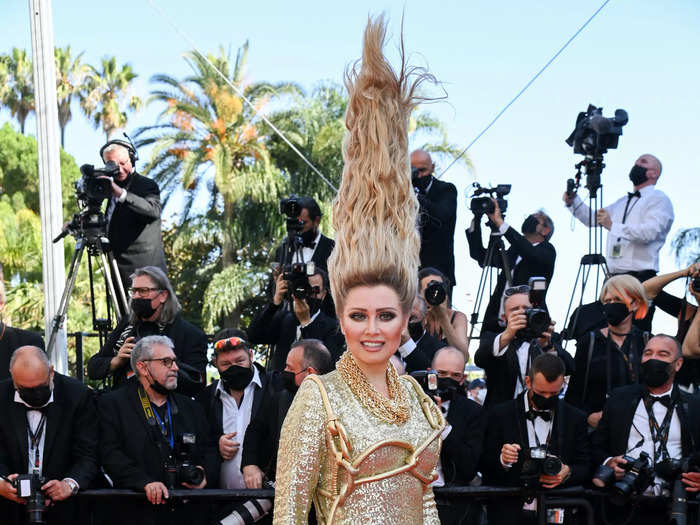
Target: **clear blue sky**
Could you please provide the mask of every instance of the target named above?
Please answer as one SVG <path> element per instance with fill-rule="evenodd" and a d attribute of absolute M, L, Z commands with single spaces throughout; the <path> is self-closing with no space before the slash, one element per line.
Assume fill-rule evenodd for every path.
<path fill-rule="evenodd" d="M 676 217 L 670 239 L 679 228 L 698 226 L 698 117 L 700 113 L 698 53 L 700 49 L 700 5 L 697 1 L 612 0 L 564 53 L 469 152 L 476 169 L 471 175 L 462 168 L 451 169 L 444 178 L 458 185 L 460 206 L 455 241 L 459 285 L 454 297 L 457 307 L 471 312 L 470 294 L 475 293 L 480 269 L 468 258 L 463 231 L 470 219 L 465 192 L 472 181 L 513 184 L 507 219 L 518 228 L 527 213 L 543 207 L 555 220 L 554 243 L 559 256 L 548 302 L 561 326 L 581 254 L 586 252 L 587 232 L 579 223 L 572 231 L 570 217 L 561 203 L 561 194 L 578 158 L 564 142 L 574 125 L 576 115 L 590 103 L 604 107 L 607 116 L 620 106 L 631 115 L 618 149 L 608 152 L 603 176 L 605 204 L 631 189 L 626 175 L 637 157 L 646 151 L 659 156 L 665 167 L 658 186 L 673 199 Z M 368 15 L 384 11 L 390 16 L 391 49 L 395 49 L 402 13 L 405 17 L 405 43 L 413 61 L 426 66 L 444 85 L 450 98 L 427 108 L 446 124 L 451 142 L 466 145 L 597 8 L 603 0 L 560 1 L 362 2 L 253 2 L 160 0 L 156 2 L 204 52 L 215 51 L 221 45 L 234 51 L 247 39 L 251 42 L 246 75 L 252 81 L 295 81 L 308 88 L 322 80 L 341 81 L 345 65 L 359 57 L 362 31 Z M 55 44 L 85 52 L 85 61 L 96 64 L 101 56 L 116 55 L 121 62 L 129 62 L 139 75 L 134 92 L 146 98 L 150 76 L 160 72 L 180 78 L 189 72 L 181 56 L 190 47 L 145 0 L 116 2 L 54 1 Z M 17 1 L 3 5 L 0 52 L 15 46 L 31 49 L 27 2 Z M 73 122 L 68 126 L 66 148 L 81 163 L 98 161 L 97 152 L 105 137 L 92 129 L 76 107 Z M 141 112 L 130 120 L 129 129 L 153 123 L 154 109 Z M 673 320 L 659 313 L 654 329 L 675 332 Z M 667 244 L 662 251 L 662 272 L 676 269 Z M 34 133 L 34 120 L 28 123 L 28 131 Z M 0 123 L 10 117 L 0 112 Z"/>

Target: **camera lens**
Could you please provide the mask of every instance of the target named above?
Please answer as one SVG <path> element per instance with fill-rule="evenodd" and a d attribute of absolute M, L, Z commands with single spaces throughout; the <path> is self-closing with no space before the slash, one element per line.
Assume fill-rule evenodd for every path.
<path fill-rule="evenodd" d="M 549 456 L 544 459 L 542 467 L 542 474 L 552 476 L 557 474 L 561 471 L 562 465 L 561 460 L 557 457 L 553 456 Z"/>
<path fill-rule="evenodd" d="M 444 285 L 445 284 L 439 281 L 433 280 L 426 287 L 424 293 L 425 299 L 428 304 L 435 306 L 442 304 L 445 300 L 447 296 L 446 290 Z"/>

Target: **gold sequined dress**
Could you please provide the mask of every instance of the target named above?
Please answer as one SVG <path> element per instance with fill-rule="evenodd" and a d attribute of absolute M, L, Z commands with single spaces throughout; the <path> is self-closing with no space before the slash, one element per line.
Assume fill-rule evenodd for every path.
<path fill-rule="evenodd" d="M 412 378 L 400 377 L 397 383 L 405 390 L 409 413 L 408 420 L 403 424 L 390 423 L 368 410 L 337 370 L 323 376 L 309 376 L 302 384 L 293 401 L 282 428 L 278 456 L 274 510 L 274 524 L 305 524 L 313 500 L 319 524 L 440 524 L 430 484 L 433 480 L 441 446 L 440 435 L 445 424 L 442 414 Z"/>

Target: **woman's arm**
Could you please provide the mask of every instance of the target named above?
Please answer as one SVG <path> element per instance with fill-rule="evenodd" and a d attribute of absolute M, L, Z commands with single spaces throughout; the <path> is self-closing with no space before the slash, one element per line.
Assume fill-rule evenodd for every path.
<path fill-rule="evenodd" d="M 696 263 L 685 269 L 654 277 L 642 283 L 646 294 L 649 300 L 653 300 L 666 285 L 679 278 L 689 276 L 694 273 L 697 273 L 698 269 L 700 269 L 700 264 Z"/>
<path fill-rule="evenodd" d="M 698 311 L 696 307 L 694 316 L 682 343 L 682 353 L 684 357 L 696 358 L 700 357 L 700 315 L 698 315 Z M 695 292 L 692 287 L 692 281 L 688 287 L 689 292 L 695 297 L 696 301 L 700 304 L 700 292 Z M 693 306 L 688 305 L 688 309 Z"/>

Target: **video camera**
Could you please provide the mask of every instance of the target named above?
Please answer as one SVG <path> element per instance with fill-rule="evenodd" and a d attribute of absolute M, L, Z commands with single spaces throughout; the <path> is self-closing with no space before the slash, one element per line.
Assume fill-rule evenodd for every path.
<path fill-rule="evenodd" d="M 436 280 L 431 280 L 425 288 L 424 293 L 425 301 L 432 306 L 437 306 L 443 303 L 447 297 L 448 291 L 446 283 Z"/>
<path fill-rule="evenodd" d="M 532 339 L 540 337 L 549 327 L 551 323 L 551 318 L 546 308 L 545 299 L 547 284 L 546 278 L 542 277 L 531 277 L 528 282 L 529 290 L 528 296 L 532 306 L 525 311 L 527 322 L 526 327 L 520 331 L 519 335 L 525 339 Z"/>
<path fill-rule="evenodd" d="M 192 454 L 196 439 L 195 434 L 189 433 L 184 433 L 177 444 L 175 453 L 169 456 L 164 465 L 164 483 L 168 489 L 174 489 L 178 488 L 184 483 L 197 486 L 204 480 L 204 472 L 202 468 L 194 464 L 192 460 Z"/>
<path fill-rule="evenodd" d="M 45 484 L 46 480 L 36 470 L 29 474 L 20 474 L 13 480 L 2 477 L 7 481 L 16 489 L 18 497 L 26 500 L 27 522 L 30 525 L 42 525 L 47 523 L 46 516 L 47 507 L 45 506 L 46 496 L 41 487 Z"/>
<path fill-rule="evenodd" d="M 546 446 L 543 445 L 535 447 L 531 447 L 527 453 L 527 457 L 523 461 L 520 476 L 521 486 L 526 489 L 535 489 L 540 486 L 539 479 L 541 475 L 553 476 L 558 474 L 562 468 L 562 462 L 560 458 L 547 452 Z"/>
<path fill-rule="evenodd" d="M 626 472 L 620 481 L 614 482 L 615 478 L 615 474 L 613 469 L 605 465 L 599 466 L 593 477 L 594 480 L 598 480 L 601 485 L 609 489 L 608 497 L 611 502 L 616 505 L 624 505 L 630 498 L 633 494 L 640 495 L 651 485 L 654 479 L 654 471 L 650 457 L 646 452 L 642 452 L 637 460 L 624 454 L 623 459 L 627 462 L 619 465 Z"/>
<path fill-rule="evenodd" d="M 109 198 L 112 194 L 112 188 L 110 180 L 99 178 L 103 176 L 113 178 L 119 175 L 119 166 L 113 161 L 107 161 L 104 167 L 98 168 L 89 164 L 83 164 L 80 168 L 82 176 L 74 185 L 77 199 L 85 204 L 88 208 L 95 207 L 99 208 L 104 200 Z"/>
<path fill-rule="evenodd" d="M 617 149 L 619 137 L 622 133 L 622 127 L 628 123 L 628 115 L 625 110 L 617 109 L 613 118 L 607 118 L 602 115 L 603 108 L 598 108 L 589 104 L 587 111 L 578 113 L 575 128 L 565 142 L 574 148 L 574 153 L 595 157 L 600 157 L 610 149 Z"/>
<path fill-rule="evenodd" d="M 448 401 L 453 400 L 457 392 L 457 388 L 453 386 L 444 387 L 440 383 L 436 370 L 420 370 L 409 373 L 415 379 L 416 379 L 427 395 L 433 399 L 438 396 L 443 401 Z"/>
<path fill-rule="evenodd" d="M 470 208 L 473 214 L 477 216 L 484 214 L 489 214 L 495 212 L 495 205 L 491 199 L 495 198 L 502 215 L 505 216 L 507 208 L 507 202 L 505 199 L 505 195 L 509 194 L 512 186 L 509 184 L 500 184 L 492 188 L 487 188 L 483 187 L 476 182 L 472 185 L 475 189 L 472 195 L 472 199 L 470 203 Z M 477 197 L 487 193 L 490 197 Z"/>

